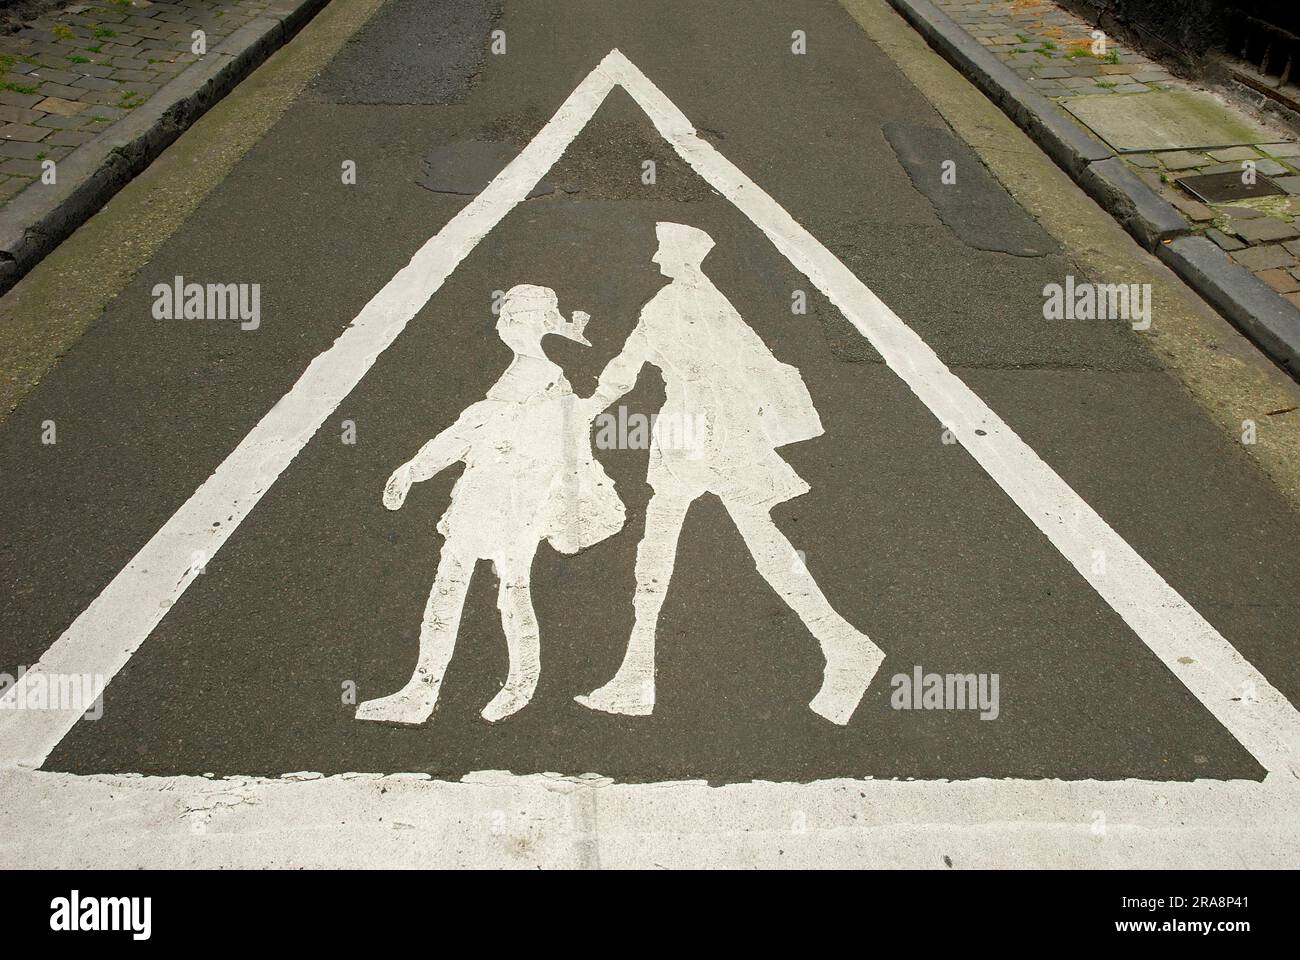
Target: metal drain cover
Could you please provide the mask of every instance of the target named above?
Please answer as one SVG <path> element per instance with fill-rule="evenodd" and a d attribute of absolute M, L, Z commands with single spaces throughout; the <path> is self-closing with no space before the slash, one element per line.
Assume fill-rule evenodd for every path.
<path fill-rule="evenodd" d="M 1241 174 L 1236 172 L 1194 175 L 1177 179 L 1175 183 L 1203 202 L 1212 203 L 1269 196 L 1283 196 L 1286 192 L 1266 176 L 1257 173 L 1253 184 L 1243 183 Z"/>

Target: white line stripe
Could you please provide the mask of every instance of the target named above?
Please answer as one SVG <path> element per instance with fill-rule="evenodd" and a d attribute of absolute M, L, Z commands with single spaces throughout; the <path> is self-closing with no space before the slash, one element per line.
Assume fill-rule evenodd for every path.
<path fill-rule="evenodd" d="M 602 779 L 479 773 L 455 783 L 414 776 L 345 775 L 311 779 L 91 776 L 12 770 L 0 772 L 0 868 L 462 867 L 623 867 L 946 868 L 945 859 L 956 868 L 1292 868 L 1300 864 L 1300 833 L 1294 780 L 1164 783 L 1148 781 L 973 780 L 954 781 L 826 780 L 807 784 L 759 782 L 714 786 L 699 782 L 618 785 Z M 110 809 L 110 820 L 85 814 Z"/>
<path fill-rule="evenodd" d="M 921 339 L 778 204 L 696 134 L 688 119 L 616 49 L 589 75 L 524 151 L 393 278 L 330 349 L 315 359 L 300 380 L 19 683 L 32 681 L 35 673 L 96 673 L 111 679 L 193 580 L 192 555 L 201 550 L 210 558 L 308 440 L 474 245 L 535 185 L 594 114 L 615 81 L 624 86 L 687 163 L 750 218 L 787 257 L 849 318 L 914 392 L 1148 646 L 1269 772 L 1300 776 L 1300 713 L 956 376 Z M 0 713 L 0 765 L 39 765 L 78 719 L 72 711 L 16 711 Z M 1097 574 L 1092 563 L 1099 549 L 1105 558 L 1106 573 Z M 16 684 L 6 701 L 23 693 Z"/>

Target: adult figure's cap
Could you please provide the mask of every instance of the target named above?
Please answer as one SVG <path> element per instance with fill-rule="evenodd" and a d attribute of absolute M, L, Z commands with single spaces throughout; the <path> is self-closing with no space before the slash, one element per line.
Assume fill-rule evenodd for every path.
<path fill-rule="evenodd" d="M 688 225 L 670 222 L 658 222 L 656 226 L 656 235 L 661 245 L 673 248 L 685 258 L 697 264 L 701 262 L 716 243 L 705 231 Z"/>

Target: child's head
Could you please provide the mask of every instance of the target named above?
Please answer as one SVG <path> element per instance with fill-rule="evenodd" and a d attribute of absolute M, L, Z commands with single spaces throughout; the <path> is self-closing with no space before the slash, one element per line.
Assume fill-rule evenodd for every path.
<path fill-rule="evenodd" d="M 515 348 L 537 344 L 546 334 L 556 334 L 590 347 L 583 333 L 587 317 L 578 311 L 570 321 L 560 313 L 556 294 L 551 288 L 530 284 L 518 284 L 507 291 L 504 297 L 496 327 L 503 341 Z"/>

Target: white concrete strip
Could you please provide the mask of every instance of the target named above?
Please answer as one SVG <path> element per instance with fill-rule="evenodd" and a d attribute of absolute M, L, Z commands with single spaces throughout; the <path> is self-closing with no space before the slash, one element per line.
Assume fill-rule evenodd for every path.
<path fill-rule="evenodd" d="M 40 675 L 95 673 L 109 681 L 129 659 L 311 437 L 475 245 L 530 191 L 579 133 L 611 89 L 612 81 L 598 68 L 580 84 L 530 144 L 490 184 L 415 255 L 364 308 L 331 347 L 313 360 L 302 377 L 128 564 L 0 702 L 0 766 L 39 766 L 81 715 L 77 710 L 9 710 L 3 706 L 26 696 L 23 686 L 38 683 Z"/>
<path fill-rule="evenodd" d="M 692 168 L 755 223 L 781 252 L 858 328 L 891 367 L 1053 544 L 1162 661 L 1270 773 L 1300 778 L 1300 713 L 968 387 L 943 364 L 932 349 L 781 206 L 697 134 L 687 118 L 629 61 L 615 50 L 603 64 L 650 117 L 659 131 Z"/>
<path fill-rule="evenodd" d="M 942 781 L 829 780 L 806 784 L 760 782 L 713 787 L 698 782 L 622 785 L 603 780 L 483 773 L 458 784 L 404 776 L 350 775 L 279 780 L 79 776 L 12 769 L 0 772 L 0 867 L 9 868 L 496 867 L 700 867 L 1115 868 L 1280 868 L 1300 865 L 1296 786 L 1274 778 L 1270 783 L 1205 781 L 1191 783 L 1002 780 Z"/>

